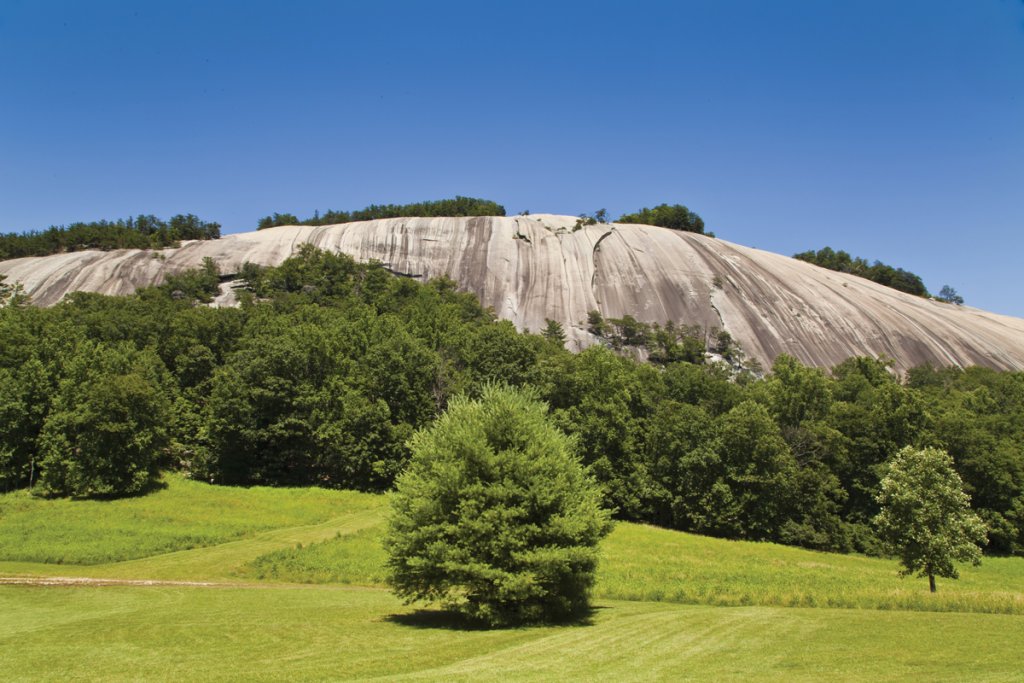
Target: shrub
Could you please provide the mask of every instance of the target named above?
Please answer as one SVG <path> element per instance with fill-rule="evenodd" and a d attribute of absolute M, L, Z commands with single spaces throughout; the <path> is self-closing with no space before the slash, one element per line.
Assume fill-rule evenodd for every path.
<path fill-rule="evenodd" d="M 598 541 L 610 531 L 610 512 L 602 508 L 599 490 L 574 455 L 574 442 L 549 422 L 545 405 L 532 392 L 490 385 L 483 390 L 480 400 L 454 399 L 448 411 L 431 428 L 418 432 L 411 441 L 412 459 L 406 472 L 399 478 L 384 546 L 388 553 L 388 583 L 406 603 L 420 600 L 441 602 L 441 606 L 492 626 L 566 619 L 585 611 L 595 575 Z"/>

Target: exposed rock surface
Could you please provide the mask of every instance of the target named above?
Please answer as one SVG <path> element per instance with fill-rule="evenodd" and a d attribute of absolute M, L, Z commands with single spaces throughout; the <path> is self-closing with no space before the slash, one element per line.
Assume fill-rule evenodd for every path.
<path fill-rule="evenodd" d="M 447 275 L 521 329 L 541 330 L 547 317 L 562 322 L 571 346 L 580 347 L 595 341 L 584 329 L 588 310 L 599 309 L 607 318 L 630 314 L 640 320 L 696 325 L 709 334 L 725 328 L 747 353 L 767 367 L 779 353 L 788 353 L 813 366 L 831 366 L 853 355 L 886 355 L 902 370 L 927 361 L 940 365 L 982 365 L 1002 369 L 1024 369 L 1024 320 L 910 296 L 857 277 L 837 273 L 787 257 L 696 234 L 638 225 L 597 224 L 574 231 L 574 217 L 539 214 L 513 217 L 387 219 L 330 226 L 291 226 L 225 236 L 218 240 L 185 242 L 180 248 L 157 251 L 124 250 L 109 252 L 86 251 L 0 262 L 0 273 L 22 283 L 36 305 L 53 305 L 69 292 L 81 290 L 123 295 L 162 280 L 165 274 L 199 266 L 205 256 L 213 257 L 223 273 L 235 273 L 245 261 L 266 265 L 281 263 L 303 242 L 346 253 L 361 261 L 378 260 L 395 273 L 421 278 Z M 218 300 L 231 301 L 230 291 Z"/>

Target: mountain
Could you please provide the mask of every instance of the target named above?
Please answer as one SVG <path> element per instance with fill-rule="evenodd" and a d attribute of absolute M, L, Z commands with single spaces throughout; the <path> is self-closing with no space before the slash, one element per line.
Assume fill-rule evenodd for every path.
<path fill-rule="evenodd" d="M 539 214 L 513 217 L 397 218 L 324 226 L 288 226 L 225 236 L 217 240 L 184 242 L 180 248 L 160 250 L 83 251 L 0 262 L 0 273 L 22 283 L 36 305 L 52 305 L 73 290 L 127 295 L 139 287 L 161 282 L 165 275 L 200 265 L 205 257 L 212 257 L 224 274 L 237 273 L 244 261 L 276 266 L 304 243 L 346 253 L 361 261 L 376 259 L 397 274 L 420 278 L 447 275 L 517 326 L 539 332 L 548 317 L 563 324 L 570 347 L 579 348 L 597 341 L 586 329 L 587 312 L 597 309 L 608 319 L 628 314 L 642 321 L 694 325 L 710 338 L 719 329 L 727 330 L 748 355 L 768 367 L 781 352 L 790 354 L 807 364 L 828 368 L 853 355 L 889 356 L 899 371 L 927 362 L 937 365 L 981 365 L 999 369 L 1024 369 L 1024 320 L 912 296 L 857 277 L 827 270 L 798 260 L 698 234 L 632 224 L 596 224 L 575 229 L 575 217 Z M 218 304 L 231 303 L 232 293 L 226 284 Z"/>

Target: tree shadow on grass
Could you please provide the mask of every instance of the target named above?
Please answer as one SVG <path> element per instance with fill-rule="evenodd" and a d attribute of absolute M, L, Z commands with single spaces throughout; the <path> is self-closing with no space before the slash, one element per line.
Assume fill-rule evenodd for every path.
<path fill-rule="evenodd" d="M 113 493 L 93 494 L 70 496 L 70 500 L 81 501 L 108 501 L 137 498 L 141 498 L 168 488 L 168 484 L 161 479 L 155 479 L 146 483 L 146 485 L 138 491 L 130 493 Z M 58 495 L 48 497 L 58 498 L 63 497 Z"/>
<path fill-rule="evenodd" d="M 562 620 L 536 623 L 512 624 L 504 626 L 492 626 L 480 620 L 475 620 L 456 612 L 437 609 L 418 609 L 412 612 L 387 615 L 384 620 L 388 622 L 408 627 L 422 629 L 439 629 L 457 631 L 483 631 L 517 629 L 542 626 L 584 627 L 594 625 L 593 617 L 597 610 L 606 609 L 602 607 L 591 607 L 578 614 Z"/>

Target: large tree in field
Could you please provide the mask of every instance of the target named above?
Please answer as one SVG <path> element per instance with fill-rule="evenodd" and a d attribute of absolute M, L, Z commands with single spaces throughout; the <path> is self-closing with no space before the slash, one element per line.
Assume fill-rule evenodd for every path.
<path fill-rule="evenodd" d="M 936 591 L 935 577 L 958 578 L 958 572 L 954 562 L 980 563 L 981 554 L 979 546 L 985 543 L 986 528 L 982 521 L 969 507 L 970 499 L 963 491 L 962 481 L 953 468 L 953 460 L 941 449 L 904 447 L 891 459 L 877 498 L 881 511 L 874 520 L 883 541 L 899 556 L 904 568 L 902 575 L 928 576 L 931 593 Z"/>
<path fill-rule="evenodd" d="M 600 492 L 574 454 L 574 442 L 550 423 L 545 406 L 532 391 L 488 386 L 479 401 L 455 398 L 447 411 L 431 428 L 418 432 L 411 441 L 412 460 L 398 481 L 384 545 L 388 553 L 389 585 L 405 601 L 437 601 L 447 608 L 492 626 L 570 618 L 585 609 L 595 576 L 598 541 L 610 531 L 609 512 L 602 508 Z"/>

